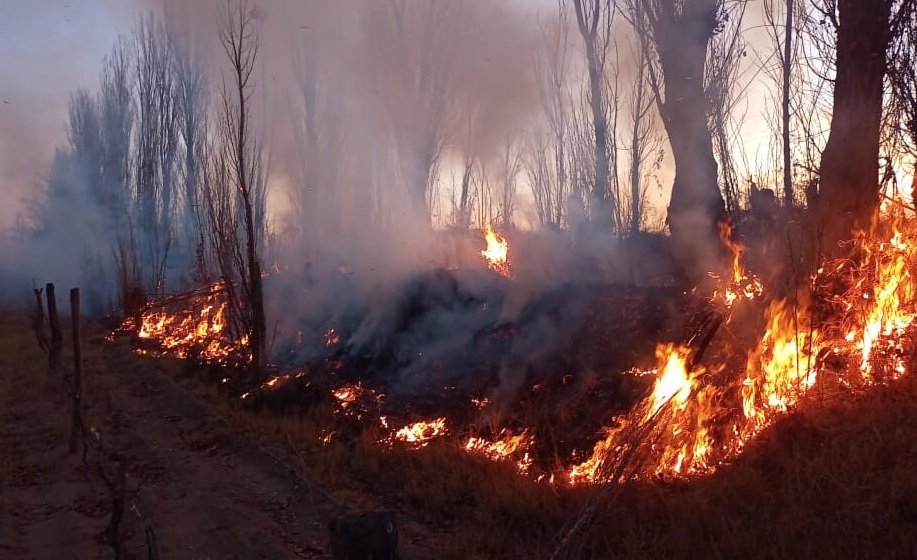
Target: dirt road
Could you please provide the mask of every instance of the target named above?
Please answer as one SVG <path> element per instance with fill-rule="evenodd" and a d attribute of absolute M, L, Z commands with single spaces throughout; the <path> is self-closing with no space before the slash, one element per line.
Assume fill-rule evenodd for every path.
<path fill-rule="evenodd" d="M 290 470 L 236 432 L 215 413 L 158 369 L 157 363 L 134 356 L 128 348 L 104 342 L 102 330 L 88 328 L 85 347 L 87 421 L 107 448 L 120 451 L 126 458 L 128 497 L 122 529 L 127 558 L 148 558 L 148 534 L 154 535 L 162 559 L 285 558 L 327 558 L 326 524 L 337 506 L 305 486 Z M 0 312 L 0 518 L 0 558 L 113 558 L 113 550 L 99 539 L 112 514 L 111 496 L 99 472 L 100 463 L 111 477 L 113 464 L 97 453 L 69 455 L 67 450 L 70 412 L 65 386 L 60 376 L 48 377 L 46 361 L 24 316 Z M 64 368 L 71 368 L 72 349 L 65 331 Z"/>

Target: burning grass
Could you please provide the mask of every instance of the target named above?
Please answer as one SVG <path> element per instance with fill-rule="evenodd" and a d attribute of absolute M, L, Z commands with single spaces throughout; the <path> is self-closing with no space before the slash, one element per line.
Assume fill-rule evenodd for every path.
<path fill-rule="evenodd" d="M 744 447 L 742 454 L 707 476 L 686 479 L 633 481 L 619 487 L 619 492 L 599 510 L 594 525 L 579 536 L 566 558 L 841 558 L 911 558 L 917 553 L 917 438 L 912 427 L 917 420 L 917 377 L 904 376 L 887 384 L 869 384 L 854 392 L 840 385 L 807 391 L 797 403 L 796 414 L 780 416 Z M 466 442 L 440 439 L 421 449 L 377 445 L 386 432 L 374 422 L 323 445 L 319 440 L 329 417 L 339 417 L 333 397 L 311 408 L 280 414 L 253 411 L 226 397 L 224 385 L 207 382 L 208 370 L 150 356 L 131 356 L 127 344 L 89 344 L 86 349 L 91 386 L 124 384 L 124 370 L 145 370 L 171 375 L 181 388 L 228 420 L 235 432 L 275 452 L 335 498 L 355 508 L 398 508 L 404 541 L 422 543 L 439 558 L 543 558 L 549 555 L 566 520 L 582 509 L 593 487 L 543 484 L 519 474 L 513 462 L 497 462 L 459 448 Z M 0 312 L 0 350 L 4 386 L 22 385 L 22 374 L 43 377 L 44 366 L 26 319 L 13 312 Z M 132 410 L 137 424 L 143 426 L 143 415 L 159 411 Z M 12 457 L 6 457 L 6 473 L 17 472 Z M 176 522 L 158 511 L 158 523 Z M 209 445 L 197 452 L 208 454 Z"/>
<path fill-rule="evenodd" d="M 797 414 L 781 416 L 749 443 L 739 457 L 707 476 L 687 479 L 633 481 L 619 488 L 618 494 L 600 508 L 594 524 L 580 535 L 565 558 L 670 558 L 911 557 L 917 550 L 917 480 L 911 475 L 917 467 L 917 440 L 910 425 L 917 420 L 917 380 L 907 377 L 888 385 L 868 387 L 856 395 L 840 387 L 830 395 L 810 393 L 803 398 Z M 306 415 L 253 414 L 216 397 L 211 400 L 248 436 L 283 452 L 315 481 L 353 507 L 389 507 L 403 512 L 405 525 L 419 524 L 433 540 L 439 557 L 448 559 L 481 558 L 547 558 L 566 520 L 583 508 L 594 489 L 587 486 L 549 485 L 519 475 L 514 464 L 467 452 L 447 439 L 439 439 L 420 449 L 377 444 L 389 432 L 379 425 L 368 425 L 350 436 L 322 445 L 318 440 L 333 403 L 314 408 Z M 201 385 L 199 391 L 212 391 L 211 386 Z"/>
<path fill-rule="evenodd" d="M 346 332 L 331 326 L 321 334 L 329 355 L 321 362 L 306 365 L 298 375 L 277 375 L 259 386 L 257 398 L 266 398 L 293 379 L 308 378 L 300 386 L 316 392 L 318 401 L 332 397 L 336 407 L 317 439 L 328 444 L 371 424 L 378 427 L 377 445 L 417 451 L 440 439 L 469 454 L 509 464 L 536 480 L 572 484 L 655 479 L 708 474 L 736 459 L 756 436 L 783 414 L 797 408 L 800 400 L 818 386 L 864 387 L 897 379 L 907 372 L 913 320 L 917 315 L 911 271 L 915 255 L 915 232 L 904 204 L 886 203 L 870 232 L 860 234 L 853 245 L 854 259 L 826 262 L 808 285 L 784 298 L 767 292 L 763 283 L 743 266 L 744 247 L 733 239 L 729 227 L 722 228 L 723 243 L 732 254 L 728 273 L 714 276 L 717 286 L 710 297 L 700 298 L 704 312 L 692 336 L 684 342 L 659 342 L 651 375 L 634 377 L 629 405 L 612 407 L 588 420 L 602 436 L 587 443 L 569 433 L 558 436 L 552 422 L 534 422 L 520 410 L 539 407 L 541 392 L 569 406 L 578 391 L 592 397 L 591 409 L 596 409 L 600 387 L 568 374 L 534 380 L 528 395 L 514 396 L 516 409 L 506 413 L 506 398 L 481 400 L 495 386 L 484 375 L 472 390 L 430 380 L 437 397 L 424 405 L 423 399 L 388 398 L 388 387 L 371 376 L 360 376 L 347 383 L 348 361 Z M 230 342 L 223 334 L 219 290 L 213 287 L 194 295 L 180 312 L 166 314 L 164 305 L 144 311 L 138 337 L 157 341 L 161 352 L 188 358 L 193 350 L 201 360 L 224 363 L 228 356 L 244 354 L 245 339 Z M 509 277 L 507 241 L 486 228 L 486 249 L 480 252 L 489 268 Z M 719 336 L 720 325 L 756 333 L 745 343 Z M 737 323 L 758 312 L 764 316 L 753 328 Z M 562 429 L 571 430 L 570 412 L 561 410 Z M 494 339 L 512 331 L 494 330 L 482 339 Z M 246 391 L 242 398 L 252 400 L 254 393 Z"/>
<path fill-rule="evenodd" d="M 249 354 L 246 335 L 235 336 L 228 322 L 226 292 L 222 282 L 216 282 L 192 292 L 165 298 L 144 307 L 137 316 L 128 317 L 113 334 L 135 333 L 139 343 L 137 352 L 160 356 L 170 356 L 182 359 L 192 359 L 216 365 L 238 365 L 246 363 Z"/>

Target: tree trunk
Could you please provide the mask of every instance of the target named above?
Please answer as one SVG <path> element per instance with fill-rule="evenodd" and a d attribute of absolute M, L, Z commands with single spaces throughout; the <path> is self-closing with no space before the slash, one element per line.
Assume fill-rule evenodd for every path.
<path fill-rule="evenodd" d="M 631 157 L 630 180 L 631 193 L 630 222 L 630 233 L 634 236 L 639 230 L 642 211 L 641 188 L 640 190 L 642 152 L 645 148 L 641 145 L 641 124 L 644 117 L 644 96 L 646 92 L 645 77 L 646 53 L 641 44 L 639 53 L 638 70 L 636 81 L 636 98 L 634 102 L 634 109 L 631 145 Z"/>
<path fill-rule="evenodd" d="M 783 155 L 783 170 L 784 204 L 791 207 L 794 203 L 794 198 L 791 163 L 790 124 L 790 92 L 792 45 L 795 2 L 791 0 L 786 0 L 786 16 L 782 78 L 782 133 Z"/>
<path fill-rule="evenodd" d="M 592 219 L 595 224 L 603 229 L 609 229 L 605 226 L 610 226 L 614 201 L 609 201 L 609 168 L 608 145 L 608 127 L 602 95 L 603 81 L 603 75 L 593 41 L 586 44 L 587 57 L 589 68 L 590 93 L 589 100 L 593 118 L 594 142 L 594 170 L 595 176 L 592 197 Z"/>
<path fill-rule="evenodd" d="M 867 228 L 879 201 L 879 148 L 882 111 L 883 83 L 886 67 L 886 52 L 890 39 L 889 22 L 892 0 L 838 0 L 839 17 L 837 51 L 837 67 L 832 118 L 829 136 L 821 161 L 818 211 L 822 248 L 829 255 L 838 253 L 838 242 L 850 238 L 855 230 Z"/>
<path fill-rule="evenodd" d="M 698 281 L 706 277 L 706 273 L 718 267 L 722 249 L 718 234 L 718 223 L 725 218 L 725 205 L 717 183 L 717 166 L 713 153 L 713 141 L 707 125 L 708 106 L 704 90 L 704 71 L 708 41 L 713 33 L 714 18 L 709 18 L 709 28 L 702 30 L 701 9 L 672 19 L 657 32 L 658 48 L 661 66 L 665 81 L 665 102 L 662 107 L 662 114 L 675 162 L 675 175 L 668 212 L 668 220 L 675 255 L 688 279 Z"/>

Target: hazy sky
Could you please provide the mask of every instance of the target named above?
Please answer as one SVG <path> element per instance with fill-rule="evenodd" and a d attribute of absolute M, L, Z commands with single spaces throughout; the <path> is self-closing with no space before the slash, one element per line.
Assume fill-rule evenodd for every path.
<path fill-rule="evenodd" d="M 66 110 L 69 94 L 79 86 L 94 89 L 103 56 L 110 48 L 119 30 L 124 30 L 132 19 L 135 8 L 132 1 L 116 0 L 0 0 L 0 228 L 6 229 L 14 224 L 16 214 L 22 210 L 22 199 L 40 191 L 54 147 L 63 141 Z"/>
<path fill-rule="evenodd" d="M 159 4 L 157 0 L 0 0 L 0 236 L 15 223 L 16 216 L 26 208 L 25 202 L 41 193 L 55 147 L 63 143 L 68 98 L 80 86 L 96 91 L 102 60 L 120 33 L 128 33 L 140 12 Z M 552 7 L 554 0 L 518 0 L 521 6 Z M 763 134 L 748 134 L 744 136 L 751 145 Z M 282 7 L 286 1 L 263 2 L 266 7 Z M 758 120 L 757 110 L 750 110 L 749 121 Z"/>

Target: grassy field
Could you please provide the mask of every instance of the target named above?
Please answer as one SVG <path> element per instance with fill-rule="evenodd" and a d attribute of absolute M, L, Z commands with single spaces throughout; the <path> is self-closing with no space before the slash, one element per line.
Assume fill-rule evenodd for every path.
<path fill-rule="evenodd" d="M 140 482 L 147 501 L 156 504 L 155 522 L 164 558 L 304 558 L 325 556 L 324 523 L 342 506 L 355 509 L 388 508 L 398 511 L 404 558 L 546 558 L 552 553 L 568 521 L 576 516 L 595 489 L 548 486 L 517 476 L 512 467 L 467 455 L 449 442 L 436 442 L 416 452 L 379 446 L 371 431 L 319 444 L 328 410 L 321 407 L 296 415 L 250 411 L 209 382 L 201 370 L 177 361 L 134 356 L 126 343 L 106 343 L 103 330 L 90 326 L 86 338 L 87 416 L 94 427 L 128 455 L 128 474 Z M 917 381 L 907 376 L 897 384 L 854 395 L 848 393 L 811 398 L 752 442 L 740 458 L 706 478 L 636 484 L 606 492 L 591 522 L 570 541 L 563 558 L 917 558 Z M 43 357 L 23 315 L 7 311 L 0 316 L 0 362 L 4 455 L 0 465 L 0 557 L 55 558 L 72 542 L 78 557 L 109 558 L 109 551 L 93 539 L 108 521 L 105 488 L 66 455 L 67 425 L 66 399 L 58 379 L 47 378 Z M 139 525 L 127 541 L 136 557 L 144 557 Z"/>

